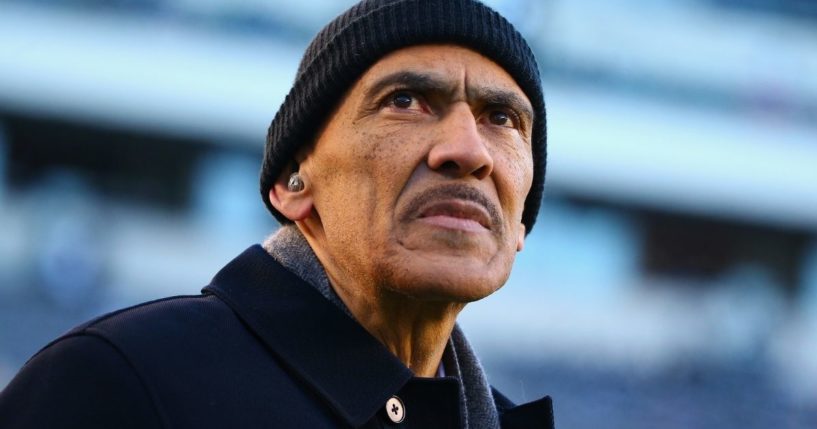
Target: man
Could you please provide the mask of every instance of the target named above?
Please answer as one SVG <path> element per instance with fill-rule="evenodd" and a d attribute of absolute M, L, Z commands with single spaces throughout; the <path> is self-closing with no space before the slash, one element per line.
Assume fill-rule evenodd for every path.
<path fill-rule="evenodd" d="M 200 296 L 167 298 L 109 314 L 74 329 L 33 356 L 0 397 L 0 426 L 7 428 L 68 427 L 151 427 L 184 428 L 231 427 L 359 427 L 468 428 L 553 427 L 549 397 L 518 407 L 488 385 L 479 363 L 454 320 L 466 303 L 488 296 L 505 283 L 516 255 L 535 220 L 543 190 L 545 159 L 545 112 L 536 63 L 527 44 L 504 18 L 474 0 L 363 1 L 334 20 L 316 36 L 304 55 L 293 87 L 270 126 L 261 178 L 261 196 L 283 227 L 262 246 L 251 247 L 220 271 Z"/>

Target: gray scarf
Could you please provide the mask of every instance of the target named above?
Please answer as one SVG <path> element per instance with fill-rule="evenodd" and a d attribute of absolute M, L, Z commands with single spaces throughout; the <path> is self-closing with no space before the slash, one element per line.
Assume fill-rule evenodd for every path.
<path fill-rule="evenodd" d="M 499 419 L 489 384 L 479 361 L 460 328 L 455 325 L 443 356 L 443 365 L 446 375 L 456 377 L 460 384 L 460 406 L 465 428 L 469 429 L 484 428 L 499 428 Z M 324 297 L 337 306 L 348 315 L 355 319 L 331 286 L 322 266 L 304 237 L 295 225 L 286 225 L 266 239 L 263 246 L 274 259 L 320 292 Z"/>

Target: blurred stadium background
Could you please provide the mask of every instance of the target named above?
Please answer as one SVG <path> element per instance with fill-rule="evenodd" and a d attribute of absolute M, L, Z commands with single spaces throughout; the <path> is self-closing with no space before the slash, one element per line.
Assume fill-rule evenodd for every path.
<path fill-rule="evenodd" d="M 466 309 L 460 321 L 485 362 L 491 381 L 515 400 L 530 400 L 547 393 L 554 397 L 557 425 L 566 428 L 817 428 L 817 3 L 805 0 L 489 0 L 527 35 L 541 61 L 549 118 L 548 190 L 540 218 L 504 290 Z M 169 294 L 195 294 L 224 263 L 277 228 L 258 197 L 257 179 L 266 128 L 290 85 L 302 51 L 319 27 L 348 6 L 349 1 L 213 0 L 0 0 L 0 389 L 29 357 L 53 337 L 96 314 Z"/>

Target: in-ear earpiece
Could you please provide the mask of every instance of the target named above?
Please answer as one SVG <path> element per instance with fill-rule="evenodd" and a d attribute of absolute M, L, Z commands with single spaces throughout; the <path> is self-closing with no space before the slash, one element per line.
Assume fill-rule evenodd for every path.
<path fill-rule="evenodd" d="M 294 172 L 289 177 L 287 185 L 287 189 L 291 192 L 299 192 L 303 190 L 305 185 L 303 180 L 298 172 Z"/>

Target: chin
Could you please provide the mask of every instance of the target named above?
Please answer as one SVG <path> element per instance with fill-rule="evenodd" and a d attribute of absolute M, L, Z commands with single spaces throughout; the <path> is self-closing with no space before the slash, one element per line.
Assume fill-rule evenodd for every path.
<path fill-rule="evenodd" d="M 382 270 L 384 274 L 388 273 L 391 277 L 384 282 L 388 290 L 420 300 L 457 302 L 464 303 L 477 301 L 490 295 L 502 287 L 505 283 L 510 273 L 510 264 L 486 264 L 476 261 L 449 261 L 456 258 L 447 258 L 443 257 L 430 261 L 424 258 L 416 258 L 410 264 L 405 264 L 399 269 Z"/>

